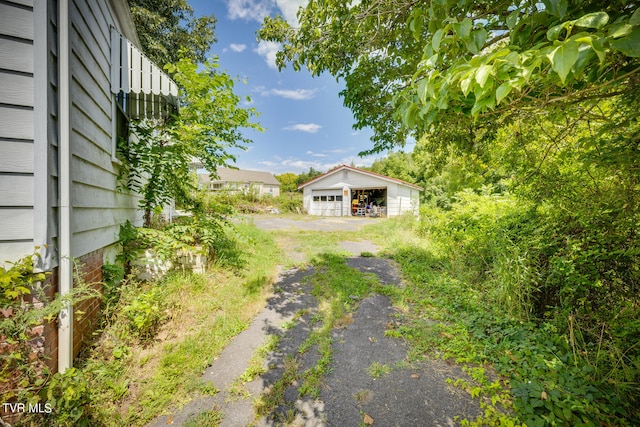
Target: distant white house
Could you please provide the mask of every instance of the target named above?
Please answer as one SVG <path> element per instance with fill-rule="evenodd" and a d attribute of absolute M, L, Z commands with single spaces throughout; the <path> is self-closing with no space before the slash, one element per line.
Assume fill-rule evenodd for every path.
<path fill-rule="evenodd" d="M 407 212 L 411 212 L 417 215 L 419 211 L 419 193 L 424 190 L 417 185 L 357 168 L 345 165 L 341 165 L 320 176 L 300 185 L 298 189 L 303 189 L 303 207 L 308 214 L 326 216 L 349 216 L 353 215 L 368 216 L 396 216 Z"/>
<path fill-rule="evenodd" d="M 280 194 L 280 184 L 273 174 L 268 172 L 226 168 L 219 168 L 213 177 L 209 174 L 198 174 L 198 181 L 199 188 L 211 191 L 252 192 L 259 196 L 269 196 L 278 197 Z"/>

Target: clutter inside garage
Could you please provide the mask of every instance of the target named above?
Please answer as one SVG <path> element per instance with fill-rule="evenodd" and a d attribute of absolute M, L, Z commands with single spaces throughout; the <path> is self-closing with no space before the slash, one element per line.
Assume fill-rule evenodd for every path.
<path fill-rule="evenodd" d="M 352 189 L 351 212 L 353 216 L 366 216 L 374 218 L 377 217 L 386 217 L 387 213 L 387 188 L 370 188 L 368 189 Z"/>

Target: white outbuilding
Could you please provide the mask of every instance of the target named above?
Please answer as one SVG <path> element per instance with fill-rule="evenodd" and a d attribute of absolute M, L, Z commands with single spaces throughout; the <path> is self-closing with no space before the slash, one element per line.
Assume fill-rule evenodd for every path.
<path fill-rule="evenodd" d="M 404 181 L 346 165 L 341 165 L 299 186 L 304 191 L 303 205 L 304 209 L 309 215 L 330 216 L 396 216 L 407 212 L 411 212 L 417 215 L 419 211 L 419 194 L 423 189 L 416 185 Z"/>

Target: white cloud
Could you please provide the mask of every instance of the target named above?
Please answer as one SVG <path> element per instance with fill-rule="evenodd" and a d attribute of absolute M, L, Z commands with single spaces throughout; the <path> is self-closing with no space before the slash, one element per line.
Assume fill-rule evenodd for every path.
<path fill-rule="evenodd" d="M 305 100 L 312 99 L 317 91 L 314 89 L 268 89 L 263 86 L 259 86 L 255 89 L 263 96 L 269 96 L 273 95 L 288 99 L 295 100 Z"/>
<path fill-rule="evenodd" d="M 276 60 L 276 54 L 280 48 L 280 44 L 275 42 L 267 41 L 260 41 L 257 48 L 254 51 L 265 58 L 265 61 L 270 68 L 277 69 Z"/>
<path fill-rule="evenodd" d="M 267 1 L 261 0 L 227 0 L 228 17 L 232 20 L 236 19 L 253 20 L 258 22 L 262 22 L 264 17 L 270 14 L 272 6 L 272 2 L 268 0 Z"/>
<path fill-rule="evenodd" d="M 329 156 L 327 154 L 317 153 L 316 153 L 312 151 L 307 151 L 306 154 L 315 157 L 325 157 Z"/>
<path fill-rule="evenodd" d="M 312 89 L 298 89 L 294 90 L 282 89 L 272 89 L 271 92 L 273 94 L 285 98 L 295 100 L 305 100 L 313 98 L 315 96 L 316 90 Z"/>
<path fill-rule="evenodd" d="M 300 171 L 300 172 L 308 170 L 311 168 L 322 171 L 327 171 L 331 169 L 337 165 L 332 162 L 330 163 L 311 160 L 302 160 L 294 158 L 290 158 L 282 161 L 276 168 L 277 168 L 283 171 Z"/>
<path fill-rule="evenodd" d="M 293 26 L 298 26 L 298 21 L 296 16 L 298 9 L 302 6 L 306 6 L 309 0 L 275 0 L 275 2 L 280 11 L 282 15 L 289 24 Z"/>
<path fill-rule="evenodd" d="M 273 173 L 280 173 L 291 172 L 298 173 L 307 171 L 310 168 L 325 172 L 330 170 L 342 164 L 350 165 L 353 162 L 357 167 L 370 166 L 376 158 L 370 157 L 361 158 L 354 154 L 352 157 L 344 157 L 338 161 L 332 158 L 313 159 L 309 158 L 301 159 L 297 157 L 291 157 L 284 159 L 264 160 L 257 163 L 261 165 L 261 168 L 265 168 Z M 317 153 L 308 150 L 305 155 L 314 157 Z"/>
<path fill-rule="evenodd" d="M 290 25 L 294 26 L 298 26 L 298 21 L 296 15 L 299 8 L 307 5 L 308 0 L 227 0 L 228 17 L 232 20 L 236 19 L 253 20 L 261 23 L 265 17 L 273 13 L 281 14 Z"/>
<path fill-rule="evenodd" d="M 247 47 L 247 45 L 245 44 L 230 43 L 230 49 L 235 52 L 239 53 L 244 51 Z"/>
<path fill-rule="evenodd" d="M 295 124 L 282 128 L 285 130 L 300 131 L 310 133 L 317 133 L 322 127 L 321 125 L 313 123 L 308 123 L 304 124 L 302 123 L 298 123 L 300 124 Z"/>
<path fill-rule="evenodd" d="M 275 167 L 279 165 L 279 163 L 274 162 L 270 161 L 266 160 L 268 161 L 264 161 L 258 162 L 259 164 L 264 165 L 271 168 Z"/>

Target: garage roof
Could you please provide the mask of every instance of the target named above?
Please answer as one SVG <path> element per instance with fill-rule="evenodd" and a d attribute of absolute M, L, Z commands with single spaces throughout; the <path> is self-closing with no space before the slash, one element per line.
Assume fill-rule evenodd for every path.
<path fill-rule="evenodd" d="M 280 182 L 276 179 L 274 175 L 268 172 L 248 170 L 225 168 L 218 168 L 213 176 L 206 174 L 199 174 L 199 180 L 203 183 L 209 182 L 220 183 L 230 182 L 249 183 L 261 183 L 269 185 L 280 185 Z"/>
<path fill-rule="evenodd" d="M 399 183 L 408 187 L 421 191 L 425 190 L 421 187 L 416 185 L 399 179 L 386 176 L 362 169 L 346 165 L 343 164 L 329 171 L 302 184 L 298 186 L 299 190 L 303 188 L 326 177 L 336 173 L 343 170 L 348 170 L 367 175 L 392 182 Z"/>

